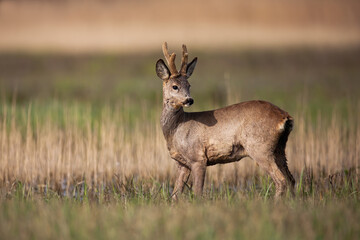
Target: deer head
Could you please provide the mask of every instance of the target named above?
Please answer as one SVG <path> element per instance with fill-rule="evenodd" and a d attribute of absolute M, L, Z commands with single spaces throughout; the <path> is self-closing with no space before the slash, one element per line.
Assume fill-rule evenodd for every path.
<path fill-rule="evenodd" d="M 178 109 L 182 107 L 188 107 L 194 103 L 194 101 L 190 95 L 190 85 L 188 79 L 192 74 L 197 62 L 196 56 L 188 65 L 188 55 L 186 46 L 182 45 L 183 52 L 180 72 L 177 71 L 175 63 L 176 53 L 169 54 L 168 51 L 167 43 L 165 42 L 162 47 L 164 55 L 169 67 L 166 66 L 165 62 L 161 59 L 158 60 L 156 64 L 156 72 L 159 78 L 163 80 L 163 99 L 164 103 L 174 109 Z"/>

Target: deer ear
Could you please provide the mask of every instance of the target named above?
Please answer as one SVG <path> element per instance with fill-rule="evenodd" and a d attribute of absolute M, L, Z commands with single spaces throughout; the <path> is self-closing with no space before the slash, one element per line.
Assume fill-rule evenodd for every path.
<path fill-rule="evenodd" d="M 159 59 L 156 64 L 156 70 L 157 76 L 163 80 L 165 80 L 169 79 L 170 75 L 170 72 L 168 68 L 162 59 Z"/>
<path fill-rule="evenodd" d="M 196 65 L 197 61 L 197 57 L 196 57 L 187 65 L 186 74 L 188 78 L 192 75 L 192 74 Z"/>

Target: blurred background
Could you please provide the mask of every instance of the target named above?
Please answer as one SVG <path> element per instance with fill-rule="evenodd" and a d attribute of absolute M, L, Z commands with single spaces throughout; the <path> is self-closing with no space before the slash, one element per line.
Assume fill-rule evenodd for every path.
<path fill-rule="evenodd" d="M 199 50 L 217 50 L 221 51 L 239 48 L 306 46 L 326 47 L 358 46 L 360 38 L 360 19 L 359 15 L 360 5 L 358 1 L 347 0 L 343 1 L 312 1 L 308 0 L 302 1 L 271 0 L 247 1 L 228 0 L 222 1 L 165 1 L 161 0 L 149 1 L 142 0 L 128 1 L 117 1 L 113 0 L 101 1 L 1 1 L 1 14 L 0 23 L 1 33 L 0 48 L 4 51 L 14 50 L 18 51 L 67 52 L 73 53 L 86 52 L 115 52 L 120 53 L 158 51 L 160 43 L 166 40 L 172 45 L 177 46 L 184 42 Z"/>
<path fill-rule="evenodd" d="M 300 99 L 310 101 L 309 106 L 328 108 L 349 98 L 357 101 L 360 82 L 360 2 L 355 0 L 337 1 L 296 1 L 276 0 L 242 1 L 236 0 L 214 1 L 147 1 L 143 0 L 129 1 L 55 1 L 5 1 L 0 2 L 0 91 L 3 99 L 12 100 L 15 93 L 18 102 L 49 99 L 74 100 L 96 102 L 110 102 L 123 101 L 125 96 L 130 102 L 143 100 L 157 105 L 161 105 L 161 84 L 154 71 L 155 62 L 162 57 L 161 44 L 167 41 L 171 50 L 180 53 L 182 42 L 188 45 L 190 58 L 198 56 L 199 60 L 193 79 L 193 96 L 196 101 L 195 110 L 203 109 L 205 105 L 220 106 L 233 101 L 258 98 L 272 101 L 291 110 Z"/>

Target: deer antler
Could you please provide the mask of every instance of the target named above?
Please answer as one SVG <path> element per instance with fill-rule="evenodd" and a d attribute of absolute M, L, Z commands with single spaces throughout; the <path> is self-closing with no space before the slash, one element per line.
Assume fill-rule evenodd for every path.
<path fill-rule="evenodd" d="M 162 46 L 163 53 L 169 66 L 170 72 L 172 76 L 175 76 L 179 74 L 176 68 L 175 61 L 176 54 L 174 53 L 171 54 L 171 56 L 168 52 L 168 49 L 167 42 L 164 42 Z"/>
<path fill-rule="evenodd" d="M 183 54 L 181 64 L 181 68 L 180 72 L 182 75 L 186 75 L 187 66 L 188 60 L 188 54 L 186 45 L 183 44 L 182 46 L 183 50 Z"/>

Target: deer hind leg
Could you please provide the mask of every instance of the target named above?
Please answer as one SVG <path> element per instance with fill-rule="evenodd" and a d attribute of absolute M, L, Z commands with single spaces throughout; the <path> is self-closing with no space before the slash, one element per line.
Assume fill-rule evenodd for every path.
<path fill-rule="evenodd" d="M 177 201 L 178 197 L 178 195 L 182 193 L 184 189 L 184 186 L 187 182 L 189 178 L 191 172 L 189 168 L 185 166 L 178 163 L 178 171 L 177 175 L 178 175 L 177 179 L 175 183 L 174 189 L 172 195 L 172 199 L 173 201 Z"/>
<path fill-rule="evenodd" d="M 286 153 L 275 153 L 275 160 L 276 164 L 279 168 L 282 173 L 285 177 L 288 183 L 290 192 L 294 197 L 294 192 L 295 180 L 290 171 L 288 168 L 287 161 L 285 154 Z"/>
<path fill-rule="evenodd" d="M 271 168 L 269 173 L 273 180 L 275 184 L 276 189 L 275 198 L 279 198 L 279 197 L 283 196 L 286 191 L 287 183 L 286 184 L 286 179 L 284 175 L 276 164 L 277 163 L 271 163 Z"/>
<path fill-rule="evenodd" d="M 273 181 L 275 185 L 276 190 L 275 197 L 277 199 L 281 197 L 286 191 L 286 178 L 276 163 L 275 159 L 275 155 L 270 157 L 259 157 L 253 158 L 259 165 L 262 169 L 263 169 L 269 174 Z"/>

